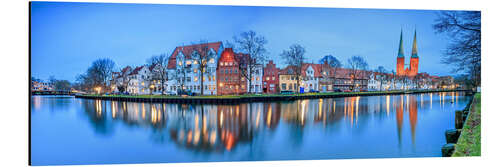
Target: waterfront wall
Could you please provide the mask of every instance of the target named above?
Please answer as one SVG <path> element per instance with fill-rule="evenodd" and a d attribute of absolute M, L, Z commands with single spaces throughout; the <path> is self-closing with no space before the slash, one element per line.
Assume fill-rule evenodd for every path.
<path fill-rule="evenodd" d="M 464 91 L 466 90 L 426 90 L 424 91 L 403 91 L 381 92 L 361 92 L 339 93 L 329 93 L 307 94 L 276 95 L 260 95 L 238 96 L 223 96 L 219 97 L 215 96 L 206 97 L 200 96 L 190 96 L 186 97 L 176 96 L 151 96 L 147 97 L 141 96 L 136 97 L 132 96 L 116 96 L 112 95 L 108 96 L 92 95 L 75 95 L 76 98 L 90 99 L 107 100 L 118 101 L 141 102 L 150 102 L 173 103 L 180 103 L 191 104 L 195 103 L 212 104 L 230 104 L 250 102 L 257 102 L 280 101 L 287 101 L 303 99 L 333 98 L 343 97 L 364 96 L 377 96 L 390 95 L 413 94 L 424 93 L 443 92 Z"/>

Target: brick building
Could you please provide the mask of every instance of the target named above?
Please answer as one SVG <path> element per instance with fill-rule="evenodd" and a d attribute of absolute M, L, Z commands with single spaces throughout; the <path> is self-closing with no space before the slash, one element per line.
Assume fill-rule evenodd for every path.
<path fill-rule="evenodd" d="M 231 48 L 225 48 L 221 55 L 221 56 L 218 62 L 216 71 L 217 75 L 217 95 L 226 95 L 239 94 L 243 94 L 247 92 L 246 85 L 247 87 L 247 80 L 240 75 L 238 67 L 238 63 L 235 58 L 235 54 Z"/>
<path fill-rule="evenodd" d="M 270 61 L 269 61 L 267 65 L 264 67 L 263 74 L 262 92 L 271 94 L 274 93 L 278 93 L 279 91 L 279 71 L 280 69 L 276 67 L 276 63 L 275 65 L 272 60 Z"/>

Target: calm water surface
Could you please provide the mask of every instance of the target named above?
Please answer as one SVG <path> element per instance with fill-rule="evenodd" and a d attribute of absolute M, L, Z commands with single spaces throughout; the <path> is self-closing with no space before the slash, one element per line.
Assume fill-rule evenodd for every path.
<path fill-rule="evenodd" d="M 250 103 L 234 105 L 196 105 L 157 103 L 142 103 L 79 99 L 68 96 L 33 96 L 31 108 L 31 156 L 33 165 L 88 164 L 132 163 L 191 162 L 255 160 L 333 159 L 342 158 L 422 157 L 441 157 L 440 147 L 445 143 L 444 131 L 454 128 L 454 111 L 464 108 L 469 98 L 460 93 L 448 92 L 407 95 L 335 98 L 263 103 Z"/>

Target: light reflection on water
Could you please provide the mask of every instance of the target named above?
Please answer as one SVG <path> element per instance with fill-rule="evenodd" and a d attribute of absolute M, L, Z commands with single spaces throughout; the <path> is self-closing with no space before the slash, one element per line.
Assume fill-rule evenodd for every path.
<path fill-rule="evenodd" d="M 441 156 L 439 147 L 445 143 L 444 131 L 453 127 L 454 111 L 465 107 L 468 98 L 461 93 L 449 92 L 442 93 L 386 96 L 373 96 L 300 100 L 287 102 L 247 103 L 232 105 L 201 105 L 154 103 L 146 103 L 77 99 L 70 97 L 36 96 L 32 97 L 32 165 L 114 163 L 142 163 L 206 161 L 263 160 L 355 158 Z M 433 101 L 439 101 L 433 105 Z"/>

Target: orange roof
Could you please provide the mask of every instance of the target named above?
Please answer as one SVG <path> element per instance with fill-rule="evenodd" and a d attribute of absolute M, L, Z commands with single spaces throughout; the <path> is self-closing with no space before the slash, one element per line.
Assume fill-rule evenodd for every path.
<path fill-rule="evenodd" d="M 170 69 L 176 68 L 176 59 L 177 55 L 181 52 L 186 56 L 186 58 L 190 59 L 193 51 L 202 45 L 208 45 L 208 48 L 212 49 L 217 53 L 219 53 L 219 48 L 221 47 L 222 43 L 223 42 L 214 42 L 210 43 L 207 43 L 190 45 L 186 46 L 179 46 L 175 48 L 169 59 L 168 63 L 167 68 Z"/>
<path fill-rule="evenodd" d="M 232 49 L 233 48 L 225 48 L 223 52 L 221 54 L 221 58 L 220 56 L 219 62 L 235 62 L 235 59 L 234 54 L 235 54 Z"/>
<path fill-rule="evenodd" d="M 131 75 L 139 74 L 137 73 L 145 66 L 138 66 L 140 67 L 136 67 L 130 74 Z"/>

